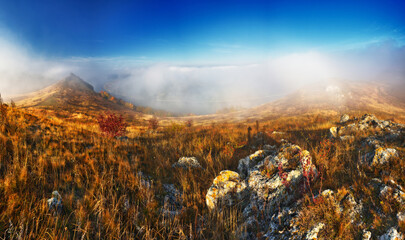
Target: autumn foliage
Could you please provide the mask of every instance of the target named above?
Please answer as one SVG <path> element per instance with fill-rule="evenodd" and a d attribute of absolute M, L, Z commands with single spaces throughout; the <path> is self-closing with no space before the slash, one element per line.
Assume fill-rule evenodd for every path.
<path fill-rule="evenodd" d="M 149 124 L 148 128 L 152 130 L 156 130 L 159 126 L 159 120 L 155 117 L 153 118 L 148 120 L 148 124 Z"/>
<path fill-rule="evenodd" d="M 108 113 L 104 115 L 100 114 L 97 120 L 101 131 L 110 137 L 114 137 L 121 136 L 125 134 L 127 125 L 122 116 L 123 115 L 117 115 L 110 113 Z"/>

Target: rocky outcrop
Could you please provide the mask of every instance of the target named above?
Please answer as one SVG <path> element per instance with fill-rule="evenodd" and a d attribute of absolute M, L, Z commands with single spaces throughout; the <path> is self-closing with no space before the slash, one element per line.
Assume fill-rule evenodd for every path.
<path fill-rule="evenodd" d="M 271 239 L 277 239 L 280 237 L 288 239 L 290 233 L 286 232 L 280 235 L 279 230 L 285 227 L 290 228 L 290 222 L 297 213 L 298 206 L 296 201 L 302 193 L 301 189 L 306 177 L 313 179 L 317 176 L 317 171 L 312 162 L 312 159 L 308 151 L 302 150 L 299 146 L 288 143 L 279 148 L 266 146 L 266 150 L 260 150 L 249 156 L 240 160 L 238 168 L 239 173 L 227 170 L 221 172 L 214 180 L 206 196 L 206 202 L 209 209 L 213 211 L 221 211 L 222 208 L 228 206 L 236 206 L 241 208 L 243 219 L 240 229 L 240 235 L 241 239 L 252 239 L 256 238 L 251 234 L 260 232 Z M 280 219 L 284 220 L 280 225 Z"/>
<path fill-rule="evenodd" d="M 359 120 L 353 121 L 348 125 L 346 120 L 343 125 L 329 128 L 329 136 L 334 139 L 338 139 L 344 142 L 353 142 L 355 139 L 354 135 L 366 135 L 363 140 L 363 146 L 366 147 L 366 153 L 361 156 L 361 162 L 369 166 L 374 167 L 388 163 L 393 157 L 398 157 L 398 153 L 396 149 L 388 146 L 388 144 L 397 143 L 399 144 L 404 143 L 405 129 L 404 125 L 385 120 L 380 120 L 371 114 L 365 114 Z"/>
<path fill-rule="evenodd" d="M 299 228 L 300 217 L 304 207 L 302 193 L 306 191 L 307 183 L 317 178 L 318 173 L 309 152 L 296 145 L 283 141 L 280 147 L 264 145 L 263 149 L 239 160 L 238 172 L 226 170 L 221 172 L 214 180 L 206 196 L 207 207 L 212 211 L 221 211 L 225 208 L 230 206 L 238 208 L 242 215 L 238 221 L 240 225 L 236 235 L 240 239 L 323 239 L 326 231 L 330 231 L 327 220 L 321 220 L 305 227 L 305 231 Z M 349 225 L 364 232 L 357 236 L 367 239 L 403 239 L 403 237 L 398 231 L 404 223 L 405 214 L 401 212 L 389 217 L 394 223 L 385 229 L 387 231 L 382 235 L 381 230 L 377 231 L 366 224 L 370 210 L 383 219 L 387 218 L 383 210 L 378 204 L 370 205 L 370 195 L 373 202 L 394 204 L 402 212 L 404 208 L 405 200 L 404 189 L 397 182 L 373 178 L 366 187 L 370 189 L 369 195 L 364 196 L 358 193 L 354 186 L 347 186 L 343 192 L 328 189 L 312 199 L 314 203 L 319 200 L 328 206 L 332 206 L 338 215 L 350 223 Z M 339 126 L 331 128 L 329 133 L 332 138 L 332 142 L 337 140 L 352 143 L 361 153 L 357 168 L 362 179 L 368 179 L 365 173 L 375 167 L 386 164 L 400 156 L 398 147 L 404 147 L 404 125 L 381 120 L 370 114 L 365 114 L 360 120 L 356 118 L 350 119 L 345 118 Z"/>
<path fill-rule="evenodd" d="M 346 136 L 355 135 L 361 132 L 370 131 L 378 131 L 382 134 L 378 137 L 383 140 L 393 141 L 399 138 L 404 132 L 404 126 L 401 124 L 394 123 L 390 121 L 386 120 L 381 120 L 377 119 L 374 115 L 370 114 L 366 114 L 361 117 L 361 119 L 353 123 L 347 125 L 348 121 L 341 122 L 344 126 L 335 127 L 331 127 L 329 133 L 330 137 L 335 138 L 342 136 Z"/>

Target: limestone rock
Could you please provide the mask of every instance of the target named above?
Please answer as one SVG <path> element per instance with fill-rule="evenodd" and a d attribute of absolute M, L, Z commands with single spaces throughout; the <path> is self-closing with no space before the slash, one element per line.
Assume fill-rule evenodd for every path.
<path fill-rule="evenodd" d="M 362 239 L 363 240 L 370 240 L 372 235 L 370 231 L 367 231 L 363 230 Z"/>
<path fill-rule="evenodd" d="M 172 184 L 163 184 L 163 188 L 166 193 L 164 200 L 162 211 L 162 212 L 164 216 L 170 216 L 170 217 L 178 215 L 181 211 L 183 207 L 182 204 L 182 195 L 180 191 Z"/>
<path fill-rule="evenodd" d="M 327 189 L 323 191 L 322 190 L 321 196 L 324 198 L 329 199 L 327 198 L 333 199 L 335 198 L 335 194 L 333 190 Z"/>
<path fill-rule="evenodd" d="M 348 121 L 349 121 L 350 118 L 349 115 L 345 114 L 341 116 L 340 121 L 341 124 L 346 123 Z"/>
<path fill-rule="evenodd" d="M 185 169 L 194 168 L 202 168 L 200 164 L 196 158 L 194 157 L 181 157 L 177 162 L 172 165 L 172 167 L 177 168 L 175 167 L 180 167 Z"/>
<path fill-rule="evenodd" d="M 222 205 L 233 206 L 237 201 L 242 199 L 242 194 L 246 187 L 246 184 L 241 180 L 239 175 L 237 172 L 225 170 L 220 172 L 220 173 L 214 180 L 212 185 L 209 189 L 206 195 L 206 203 L 209 209 L 212 210 L 222 206 Z"/>
<path fill-rule="evenodd" d="M 337 138 L 338 136 L 338 128 L 336 127 L 331 127 L 329 131 L 329 136 L 332 138 Z"/>
<path fill-rule="evenodd" d="M 263 150 L 259 150 L 249 156 L 239 160 L 238 169 L 239 174 L 243 177 L 245 177 L 248 175 L 249 169 L 250 169 L 254 166 L 267 155 L 266 154 L 267 151 Z"/>
<path fill-rule="evenodd" d="M 398 154 L 396 150 L 392 148 L 387 148 L 379 147 L 372 152 L 365 155 L 362 160 L 365 164 L 366 163 L 371 166 L 375 166 L 384 164 L 388 162 L 391 157 L 395 157 L 399 155 Z"/>
<path fill-rule="evenodd" d="M 305 239 L 310 240 L 314 240 L 318 239 L 318 235 L 319 231 L 326 225 L 323 223 L 319 223 L 311 229 L 307 234 Z"/>
<path fill-rule="evenodd" d="M 278 151 L 266 156 L 267 152 L 263 152 L 259 151 L 240 161 L 239 168 L 241 175 L 231 171 L 223 171 L 215 179 L 207 194 L 206 199 L 207 205 L 211 210 L 218 209 L 219 201 L 229 206 L 237 204 L 242 210 L 242 223 L 240 226 L 240 233 L 241 239 L 256 239 L 255 233 L 263 234 L 270 239 L 290 239 L 291 233 L 283 229 L 288 229 L 292 226 L 290 223 L 294 217 L 298 214 L 296 208 L 290 207 L 297 203 L 297 199 L 301 196 L 304 176 L 307 175 L 311 178 L 315 178 L 317 174 L 317 170 L 313 164 L 312 159 L 308 151 L 302 149 L 296 145 L 285 143 Z"/>
<path fill-rule="evenodd" d="M 58 191 L 53 191 L 52 194 L 52 198 L 48 199 L 47 202 L 49 211 L 53 213 L 54 216 L 59 215 L 62 213 L 62 198 Z"/>
<path fill-rule="evenodd" d="M 405 224 L 405 211 L 401 212 L 399 212 L 397 213 L 398 225 L 403 224 Z"/>
<path fill-rule="evenodd" d="M 404 236 L 400 233 L 393 227 L 391 227 L 384 235 L 380 236 L 379 240 L 404 240 Z"/>
<path fill-rule="evenodd" d="M 380 193 L 380 198 L 385 199 L 394 199 L 400 206 L 404 206 L 405 204 L 405 194 L 403 190 L 399 185 L 389 186 L 385 185 L 385 186 L 381 188 Z"/>
<path fill-rule="evenodd" d="M 367 123 L 369 124 L 374 121 L 379 120 L 372 114 L 366 114 L 362 116 L 360 122 L 361 123 Z"/>
<path fill-rule="evenodd" d="M 347 136 L 340 136 L 339 139 L 343 142 L 349 142 L 354 140 L 355 138 L 356 137 L 349 135 L 345 135 Z"/>

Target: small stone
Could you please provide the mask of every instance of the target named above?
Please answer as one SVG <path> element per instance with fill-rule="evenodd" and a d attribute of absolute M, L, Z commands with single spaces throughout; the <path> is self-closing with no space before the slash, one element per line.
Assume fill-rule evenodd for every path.
<path fill-rule="evenodd" d="M 332 199 L 334 198 L 334 194 L 335 194 L 333 190 L 327 189 L 325 190 L 321 193 L 321 197 L 322 196 L 325 198 L 332 198 Z"/>
<path fill-rule="evenodd" d="M 400 233 L 398 233 L 398 231 L 393 227 L 391 227 L 384 235 L 380 236 L 379 240 L 404 240 L 404 236 Z"/>
<path fill-rule="evenodd" d="M 196 158 L 194 157 L 181 157 L 177 162 L 172 165 L 173 168 L 180 167 L 185 169 L 194 168 L 202 168 L 200 164 Z"/>
<path fill-rule="evenodd" d="M 354 140 L 355 138 L 356 137 L 349 135 L 345 135 L 347 136 L 340 136 L 340 140 L 344 142 L 349 141 L 349 142 Z"/>
<path fill-rule="evenodd" d="M 370 240 L 372 235 L 370 231 L 363 230 L 362 239 L 363 240 Z"/>
<path fill-rule="evenodd" d="M 58 191 L 53 191 L 52 194 L 52 198 L 48 199 L 47 202 L 49 211 L 54 213 L 53 214 L 54 216 L 59 215 L 62 213 L 62 198 Z"/>
<path fill-rule="evenodd" d="M 329 134 L 331 138 L 336 138 L 338 135 L 338 131 L 337 127 L 331 127 L 329 131 Z"/>
<path fill-rule="evenodd" d="M 341 124 L 346 123 L 348 121 L 349 121 L 350 118 L 349 115 L 345 114 L 341 116 L 340 121 Z"/>
<path fill-rule="evenodd" d="M 397 214 L 398 224 L 401 223 L 405 223 L 405 212 L 398 212 Z"/>
<path fill-rule="evenodd" d="M 173 184 L 163 184 L 163 188 L 166 193 L 163 204 L 162 212 L 164 216 L 168 216 L 172 217 L 178 215 L 181 211 L 183 207 L 182 204 L 183 199 L 182 194 Z"/>
<path fill-rule="evenodd" d="M 370 114 L 367 114 L 363 115 L 360 122 L 363 123 L 367 123 L 369 124 L 373 122 L 371 121 L 375 121 L 378 120 L 374 115 Z"/>
<path fill-rule="evenodd" d="M 318 239 L 318 235 L 319 231 L 326 225 L 323 223 L 319 223 L 314 227 L 307 233 L 306 238 L 308 240 L 314 240 Z"/>

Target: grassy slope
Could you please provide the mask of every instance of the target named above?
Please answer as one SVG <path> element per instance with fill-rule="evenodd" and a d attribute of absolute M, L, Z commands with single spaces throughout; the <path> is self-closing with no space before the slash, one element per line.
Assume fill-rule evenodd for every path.
<path fill-rule="evenodd" d="M 159 239 L 192 237 L 203 239 L 222 239 L 231 237 L 237 225 L 236 218 L 240 213 L 236 208 L 216 214 L 210 214 L 205 206 L 205 194 L 217 174 L 224 169 L 236 170 L 239 159 L 256 150 L 245 146 L 247 125 L 255 128 L 253 123 L 215 123 L 185 127 L 181 120 L 161 126 L 157 132 L 146 131 L 146 126 L 129 125 L 128 141 L 108 139 L 100 133 L 93 117 L 85 114 L 78 117 L 67 112 L 21 109 L 8 107 L 6 119 L 0 123 L 0 162 L 0 238 L 8 236 L 41 239 L 70 239 L 74 238 L 95 239 L 99 238 L 112 239 Z M 356 177 L 354 164 L 358 159 L 357 145 L 338 142 L 330 149 L 320 144 L 324 139 L 330 126 L 335 124 L 329 116 L 313 115 L 303 115 L 260 122 L 259 130 L 266 133 L 265 143 L 277 143 L 281 137 L 288 139 L 311 152 L 317 166 L 324 165 L 322 187 L 344 192 L 350 186 L 355 186 L 355 192 L 372 195 L 365 186 L 367 179 Z M 187 207 L 180 215 L 173 218 L 166 218 L 159 212 L 164 196 L 162 183 L 172 183 L 183 192 L 183 205 Z M 346 227 L 348 216 L 340 215 L 329 219 L 331 233 L 338 238 L 350 238 L 357 235 L 355 228 Z M 310 225 L 306 223 L 326 216 L 317 213 L 332 209 L 325 203 L 316 206 L 308 200 L 306 204 L 308 211 L 302 215 L 301 223 L 303 230 Z M 47 212 L 46 202 L 53 190 L 58 190 L 63 198 L 64 213 L 58 218 Z M 386 179 L 392 178 L 405 187 L 404 150 L 399 148 L 401 156 L 389 166 L 390 175 Z M 170 168 L 180 156 L 195 156 L 200 162 L 204 170 L 192 171 Z M 374 224 L 377 232 L 382 231 L 386 223 L 398 209 L 388 204 L 388 219 L 379 219 L 378 215 L 370 213 L 369 225 Z M 152 185 L 146 188 L 143 175 L 150 176 Z M 278 137 L 271 134 L 273 130 L 282 131 L 286 134 Z M 381 171 L 369 172 L 369 178 L 380 175 Z M 317 190 L 322 186 L 317 181 L 313 187 Z M 124 205 L 127 200 L 130 206 L 126 211 Z"/>

